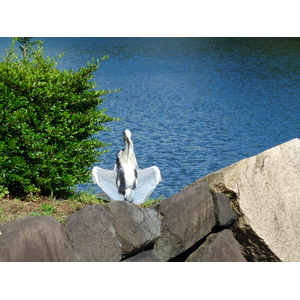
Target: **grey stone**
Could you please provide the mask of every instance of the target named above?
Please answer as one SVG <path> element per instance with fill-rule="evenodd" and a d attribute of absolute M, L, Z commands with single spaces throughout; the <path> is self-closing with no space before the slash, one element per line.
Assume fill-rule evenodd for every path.
<path fill-rule="evenodd" d="M 103 206 L 95 205 L 89 205 L 77 212 L 76 212 L 68 218 L 65 227 L 65 231 L 70 241 L 76 255 L 79 261 L 90 262 L 109 262 L 120 261 L 122 257 L 122 246 L 115 229 L 111 222 L 108 212 L 104 208 Z"/>
<path fill-rule="evenodd" d="M 222 192 L 230 196 L 232 202 L 239 217 L 233 228 L 236 238 L 242 246 L 244 255 L 248 261 L 300 261 L 300 151 L 300 139 L 294 139 L 290 141 L 265 151 L 255 156 L 240 161 L 219 171 L 212 173 L 196 182 L 207 181 L 211 189 L 216 192 Z"/>
<path fill-rule="evenodd" d="M 225 229 L 220 232 L 215 234 L 210 234 L 205 242 L 195 251 L 187 258 L 186 262 L 246 262 L 246 259 L 243 257 L 239 243 L 235 240 L 234 236 L 231 230 Z"/>
<path fill-rule="evenodd" d="M 214 208 L 213 201 L 208 185 L 204 182 L 199 182 L 201 183 L 190 185 L 177 194 L 170 197 L 157 204 L 154 208 L 160 213 L 162 220 L 162 232 L 160 237 L 155 244 L 154 247 L 155 254 L 163 261 L 167 261 L 186 250 L 209 233 L 215 224 Z"/>
<path fill-rule="evenodd" d="M 143 251 L 134 256 L 131 257 L 123 261 L 126 262 L 161 262 L 161 260 L 154 254 L 153 250 L 146 250 L 148 251 Z"/>
<path fill-rule="evenodd" d="M 28 216 L 0 224 L 0 261 L 23 262 L 62 262 L 77 261 L 76 257 L 60 223 L 52 217 L 44 216 Z"/>
<path fill-rule="evenodd" d="M 214 201 L 216 218 L 216 222 L 218 227 L 227 227 L 232 225 L 237 218 L 237 215 L 233 210 L 230 205 L 230 201 L 228 197 L 225 194 L 221 193 L 215 193 L 213 196 Z"/>
<path fill-rule="evenodd" d="M 164 230 L 163 228 L 161 235 L 154 245 L 154 252 L 157 257 L 162 261 L 168 261 L 172 258 L 185 251 L 181 238 L 175 234 L 171 233 L 168 229 L 169 228 L 165 228 Z"/>
<path fill-rule="evenodd" d="M 155 210 L 148 208 L 142 208 L 125 201 L 113 201 L 104 206 L 108 213 L 109 213 L 110 219 L 118 235 L 118 237 L 122 245 L 123 253 L 124 255 L 140 251 L 146 247 L 150 247 L 160 235 L 161 223 Z"/>

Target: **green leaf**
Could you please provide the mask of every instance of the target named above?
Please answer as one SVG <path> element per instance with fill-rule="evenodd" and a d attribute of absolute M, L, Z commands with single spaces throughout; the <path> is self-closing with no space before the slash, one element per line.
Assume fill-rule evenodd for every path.
<path fill-rule="evenodd" d="M 34 41 L 30 38 L 15 38 L 4 59 L 0 63 L 0 160 L 1 164 L 0 175 L 0 185 L 13 195 L 39 193 L 45 195 L 67 193 L 73 185 L 90 181 L 90 166 L 98 160 L 100 155 L 108 150 L 99 150 L 109 144 L 93 138 L 94 133 L 109 130 L 102 124 L 118 120 L 107 115 L 105 110 L 98 108 L 104 100 L 99 97 L 118 90 L 97 89 L 97 84 L 92 80 L 94 72 L 100 67 L 100 60 L 93 60 L 78 70 L 59 70 L 56 66 L 59 58 L 44 57 L 42 41 Z M 16 49 L 16 43 L 20 43 L 22 57 L 19 59 Z M 105 55 L 101 60 L 108 59 Z"/>

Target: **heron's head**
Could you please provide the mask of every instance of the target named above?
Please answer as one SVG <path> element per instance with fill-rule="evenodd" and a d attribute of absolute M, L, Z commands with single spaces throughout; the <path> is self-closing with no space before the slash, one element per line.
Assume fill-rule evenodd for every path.
<path fill-rule="evenodd" d="M 131 140 L 131 134 L 130 130 L 126 129 L 125 131 L 124 129 L 123 135 L 123 139 L 126 140 Z"/>

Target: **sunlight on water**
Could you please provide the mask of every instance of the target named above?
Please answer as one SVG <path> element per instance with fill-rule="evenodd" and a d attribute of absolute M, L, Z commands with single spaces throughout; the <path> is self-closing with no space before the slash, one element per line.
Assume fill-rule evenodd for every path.
<path fill-rule="evenodd" d="M 207 174 L 296 137 L 300 137 L 300 88 L 299 81 L 300 59 L 300 39 L 296 38 L 110 38 L 40 38 L 45 42 L 44 51 L 51 56 L 65 53 L 59 64 L 60 69 L 70 68 L 77 69 L 93 58 L 101 58 L 107 53 L 111 58 L 102 63 L 94 78 L 100 89 L 122 89 L 119 93 L 109 94 L 101 107 L 107 109 L 108 115 L 121 118 L 122 121 L 109 124 L 111 132 L 100 132 L 97 137 L 101 140 L 112 143 L 109 153 L 102 155 L 101 167 L 113 169 L 116 152 L 123 148 L 122 131 L 127 128 L 132 131 L 132 137 L 139 166 L 143 168 L 156 165 L 161 169 L 163 179 L 151 197 L 169 196 Z M 9 39 L 1 39 L 1 54 L 9 43 Z M 82 184 L 79 188 L 88 189 L 95 186 L 91 184 Z"/>

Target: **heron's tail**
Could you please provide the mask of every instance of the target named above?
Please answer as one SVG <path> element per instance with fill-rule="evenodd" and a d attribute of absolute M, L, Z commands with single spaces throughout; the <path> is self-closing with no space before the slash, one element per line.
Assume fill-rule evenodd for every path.
<path fill-rule="evenodd" d="M 129 188 L 128 187 L 125 191 L 124 200 L 129 202 L 133 202 L 134 198 L 134 190 L 133 190 Z"/>

